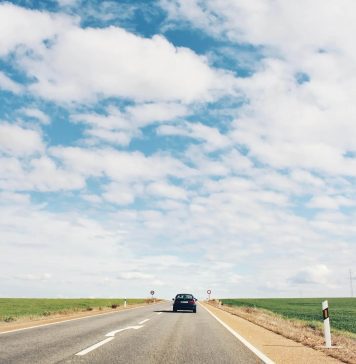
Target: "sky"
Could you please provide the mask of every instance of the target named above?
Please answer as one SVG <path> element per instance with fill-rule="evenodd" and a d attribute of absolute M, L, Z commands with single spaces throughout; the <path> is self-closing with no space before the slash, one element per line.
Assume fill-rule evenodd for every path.
<path fill-rule="evenodd" d="M 350 295 L 349 269 L 356 273 L 356 11 L 355 0 L 165 0 L 149 1 L 20 0 L 0 2 L 0 297 L 147 297 L 152 289 L 158 297 L 170 298 L 179 292 L 191 292 L 202 299 L 210 288 L 214 297 L 325 297 Z"/>

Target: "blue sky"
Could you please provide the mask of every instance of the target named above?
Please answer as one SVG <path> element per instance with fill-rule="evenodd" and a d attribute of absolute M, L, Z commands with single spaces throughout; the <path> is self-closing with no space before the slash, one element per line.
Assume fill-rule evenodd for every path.
<path fill-rule="evenodd" d="M 350 0 L 305 1 L 290 5 L 283 1 L 253 0 L 248 2 L 236 0 L 86 1 L 74 0 L 40 1 L 0 1 L 0 296 L 77 297 L 147 296 L 152 288 L 162 297 L 170 297 L 178 291 L 190 291 L 203 298 L 208 288 L 218 297 L 348 296 L 348 271 L 356 268 L 356 184 L 356 113 L 353 97 L 356 86 L 356 48 L 349 34 L 355 34 L 355 4 Z"/>

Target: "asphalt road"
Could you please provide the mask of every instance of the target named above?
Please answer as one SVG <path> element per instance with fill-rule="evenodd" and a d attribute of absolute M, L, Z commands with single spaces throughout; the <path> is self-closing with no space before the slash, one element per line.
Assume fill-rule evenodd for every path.
<path fill-rule="evenodd" d="M 11 364 L 34 363 L 38 364 L 51 363 L 71 364 L 82 363 L 130 363 L 190 363 L 218 364 L 227 363 L 261 363 L 260 359 L 242 344 L 204 309 L 198 306 L 196 314 L 189 312 L 172 313 L 172 306 L 169 302 L 106 315 L 98 316 L 10 333 L 0 334 L 0 364 Z"/>

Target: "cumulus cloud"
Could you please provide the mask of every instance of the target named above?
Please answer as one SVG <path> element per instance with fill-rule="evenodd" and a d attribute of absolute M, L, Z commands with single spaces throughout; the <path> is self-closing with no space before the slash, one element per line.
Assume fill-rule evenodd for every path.
<path fill-rule="evenodd" d="M 19 125 L 2 122 L 0 125 L 0 151 L 6 154 L 19 156 L 24 155 L 30 155 L 36 153 L 42 152 L 44 149 L 44 145 L 42 139 L 42 135 L 37 131 L 32 129 L 24 128 Z"/>
<path fill-rule="evenodd" d="M 158 128 L 157 131 L 159 135 L 174 136 L 184 136 L 195 139 L 199 140 L 204 141 L 204 149 L 209 152 L 212 151 L 226 148 L 232 145 L 228 137 L 220 133 L 220 131 L 216 128 L 205 125 L 201 123 L 191 123 L 185 122 L 178 125 L 163 125 Z"/>
<path fill-rule="evenodd" d="M 78 173 L 69 171 L 57 166 L 54 160 L 46 156 L 32 158 L 31 160 L 22 160 L 11 157 L 0 158 L 0 188 L 10 191 L 44 191 L 42 192 L 79 189 L 85 187 L 85 178 Z"/>
<path fill-rule="evenodd" d="M 50 119 L 48 115 L 47 115 L 42 111 L 36 108 L 24 108 L 20 110 L 22 114 L 26 115 L 28 117 L 33 118 L 38 120 L 43 124 L 48 124 L 50 123 Z"/>
<path fill-rule="evenodd" d="M 88 143 L 93 143 L 97 140 L 99 143 L 104 141 L 109 143 L 127 146 L 131 142 L 132 138 L 140 134 L 140 129 L 151 124 L 161 123 L 166 121 L 170 121 L 184 116 L 188 114 L 187 106 L 177 103 L 171 103 L 156 102 L 154 103 L 140 103 L 133 106 L 129 106 L 122 110 L 112 106 L 108 107 L 105 114 L 90 113 L 80 114 L 73 114 L 70 119 L 76 123 L 81 123 L 88 126 L 86 133 L 89 138 Z"/>
<path fill-rule="evenodd" d="M 198 27 L 220 39 L 222 37 L 236 43 L 246 43 L 262 48 L 263 59 L 254 70 L 254 76 L 240 79 L 238 83 L 239 90 L 244 94 L 247 102 L 239 111 L 232 134 L 234 142 L 249 148 L 251 155 L 276 168 L 304 168 L 330 174 L 354 175 L 355 161 L 345 157 L 347 153 L 353 151 L 356 128 L 352 121 L 356 116 L 352 98 L 356 86 L 355 71 L 356 48 L 348 36 L 355 31 L 355 23 L 351 17 L 346 15 L 355 12 L 355 4 L 349 0 L 338 1 L 330 0 L 326 3 L 318 1 L 311 6 L 307 1 L 292 5 L 281 1 L 268 2 L 257 0 L 246 2 L 238 2 L 231 0 L 201 2 L 197 0 L 190 1 L 178 0 L 171 2 L 162 0 L 161 4 L 168 14 L 175 27 L 180 25 L 176 21 L 187 20 L 193 27 Z"/>
<path fill-rule="evenodd" d="M 159 197 L 171 198 L 172 199 L 183 200 L 187 199 L 187 191 L 183 188 L 164 182 L 155 182 L 148 185 L 146 191 L 148 194 Z"/>
<path fill-rule="evenodd" d="M 328 267 L 322 264 L 317 264 L 317 265 L 301 269 L 296 275 L 292 276 L 289 280 L 292 284 L 326 284 L 328 283 L 328 279 L 331 273 L 331 272 L 328 268 Z"/>
<path fill-rule="evenodd" d="M 69 170 L 76 171 L 86 176 L 100 176 L 105 175 L 116 181 L 131 181 L 143 179 L 148 181 L 171 176 L 182 178 L 195 174 L 194 170 L 188 167 L 181 161 L 172 157 L 158 154 L 146 157 L 143 153 L 137 152 L 130 153 L 117 151 L 112 149 L 91 149 L 71 147 L 53 147 L 49 152 L 54 156 L 60 159 Z"/>
<path fill-rule="evenodd" d="M 29 10 L 6 2 L 0 5 L 0 56 L 6 56 L 7 54 L 23 47 L 37 51 L 43 50 L 44 46 L 43 41 L 50 39 L 56 36 L 61 29 L 65 29 L 71 26 L 73 20 L 65 16 L 52 14 L 35 10 Z"/>
<path fill-rule="evenodd" d="M 165 101 L 176 100 L 187 102 L 210 98 L 214 92 L 225 93 L 230 83 L 230 92 L 233 85 L 232 79 L 226 72 L 212 69 L 205 58 L 198 55 L 188 48 L 175 47 L 161 35 L 156 35 L 151 38 L 143 38 L 118 27 L 98 28 L 81 28 L 76 25 L 76 19 L 22 8 L 9 4 L 2 4 L 1 11 L 0 47 L 3 56 L 21 46 L 32 51 L 36 56 L 28 56 L 26 52 L 21 53 L 17 60 L 29 76 L 36 80 L 28 88 L 44 98 L 59 101 L 82 101 L 91 100 L 97 97 L 121 97 L 144 101 L 157 100 Z"/>
<path fill-rule="evenodd" d="M 20 84 L 14 81 L 10 78 L 3 72 L 0 71 L 0 89 L 10 91 L 16 94 L 20 93 L 23 89 L 23 86 Z"/>

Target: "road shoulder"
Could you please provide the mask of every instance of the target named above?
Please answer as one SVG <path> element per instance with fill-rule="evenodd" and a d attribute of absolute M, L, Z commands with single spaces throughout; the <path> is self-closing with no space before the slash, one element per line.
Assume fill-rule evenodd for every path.
<path fill-rule="evenodd" d="M 325 364 L 340 363 L 340 361 L 332 358 L 321 352 L 312 349 L 284 337 L 252 323 L 242 318 L 219 309 L 205 303 L 200 303 L 226 324 L 249 342 L 264 354 L 276 363 L 283 363 L 294 364 L 305 363 L 316 364 L 321 363 Z"/>

